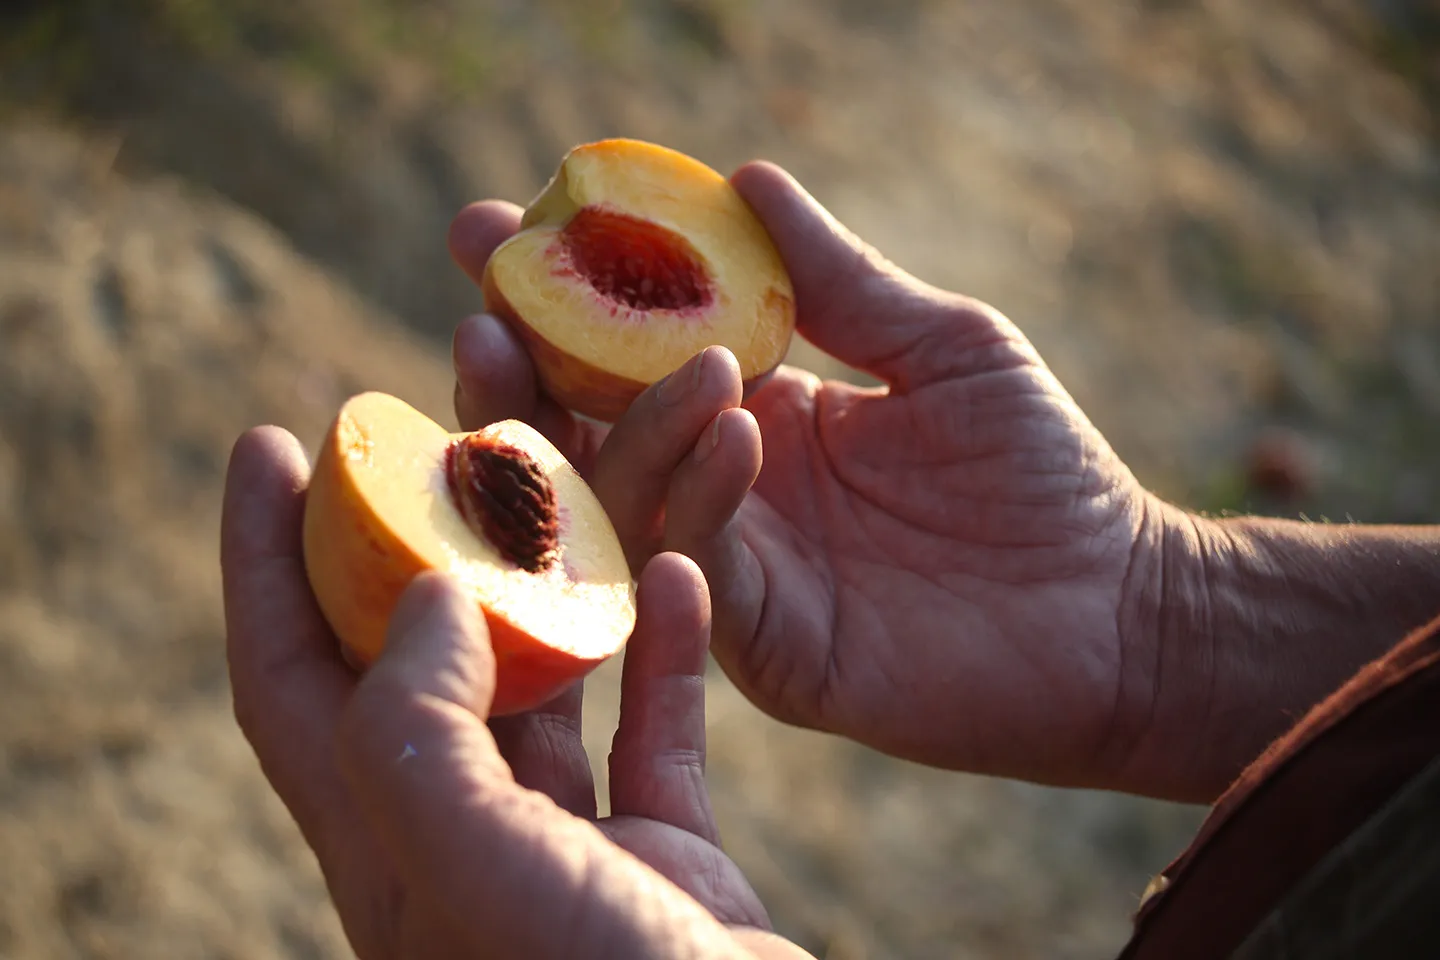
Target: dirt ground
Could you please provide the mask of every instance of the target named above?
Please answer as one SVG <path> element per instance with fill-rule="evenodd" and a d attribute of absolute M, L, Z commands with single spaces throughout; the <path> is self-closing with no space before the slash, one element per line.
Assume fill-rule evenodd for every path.
<path fill-rule="evenodd" d="M 1016 319 L 1144 482 L 1196 509 L 1266 511 L 1324 519 L 1434 521 L 1440 480 L 1440 154 L 1436 140 L 1437 18 L 1433 3 L 1330 3 L 845 0 L 554 0 L 393 4 L 376 0 L 156 0 L 16 5 L 0 25 L 0 958 L 336 958 L 349 956 L 309 854 L 265 785 L 231 719 L 221 646 L 216 539 L 220 485 L 230 442 L 252 423 L 279 422 L 313 445 L 345 395 L 388 389 L 449 423 L 448 332 L 480 299 L 444 253 L 445 224 L 463 203 L 491 195 L 526 202 L 572 143 L 617 134 L 664 141 L 725 170 L 756 155 L 784 163 L 850 226 L 923 278 L 986 298 Z M 1116 952 L 1145 881 L 1182 847 L 1202 810 L 930 771 L 762 718 L 717 675 L 711 696 L 711 783 L 729 850 L 754 881 L 780 929 L 825 960 L 1103 958 Z M 586 731 L 600 775 L 617 702 L 613 664 L 590 681 Z M 799 343 L 793 359 L 837 377 L 851 374 Z M 1267 482 L 1258 462 L 1279 457 L 1286 482 Z"/>

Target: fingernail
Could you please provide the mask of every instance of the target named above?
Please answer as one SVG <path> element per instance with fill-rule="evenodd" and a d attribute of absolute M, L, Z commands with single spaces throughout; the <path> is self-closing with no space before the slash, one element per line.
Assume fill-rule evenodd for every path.
<path fill-rule="evenodd" d="M 711 427 L 700 440 L 697 444 L 694 455 L 696 462 L 704 462 L 711 455 L 718 445 L 720 436 L 721 417 L 717 416 L 713 421 Z"/>
<path fill-rule="evenodd" d="M 683 367 L 669 375 L 661 384 L 658 393 L 658 399 L 663 406 L 674 406 L 697 389 L 701 380 L 705 358 L 707 351 L 703 351 L 688 362 L 688 367 Z"/>

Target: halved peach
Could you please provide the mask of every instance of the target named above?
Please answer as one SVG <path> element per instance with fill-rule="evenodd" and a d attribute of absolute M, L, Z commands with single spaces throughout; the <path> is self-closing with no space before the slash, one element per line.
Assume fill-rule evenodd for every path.
<path fill-rule="evenodd" d="M 564 406 L 598 420 L 615 421 L 639 393 L 709 345 L 724 345 L 735 354 L 749 390 L 781 363 L 794 333 L 795 315 L 793 286 L 776 248 L 755 214 L 724 177 L 700 162 L 674 150 L 635 140 L 611 139 L 576 147 L 565 156 L 556 175 L 524 212 L 520 231 L 497 248 L 488 262 L 481 284 L 487 309 L 510 324 L 526 344 L 544 388 Z"/>
<path fill-rule="evenodd" d="M 622 648 L 636 623 L 634 584 L 614 528 L 593 492 L 557 449 L 537 431 L 520 421 L 502 421 L 471 433 L 452 433 L 400 399 L 373 391 L 353 397 L 342 406 L 319 451 L 306 499 L 303 536 L 306 571 L 322 612 L 352 660 L 363 667 L 380 655 L 394 605 L 413 577 L 425 569 L 441 570 L 459 581 L 484 612 L 497 662 L 497 684 L 492 714 L 516 713 L 548 701 Z"/>

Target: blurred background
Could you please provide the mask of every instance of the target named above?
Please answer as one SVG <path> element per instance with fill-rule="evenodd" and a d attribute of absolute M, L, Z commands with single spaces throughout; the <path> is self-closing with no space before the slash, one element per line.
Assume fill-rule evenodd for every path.
<path fill-rule="evenodd" d="M 0 14 L 0 958 L 339 958 L 349 955 L 308 852 L 264 783 L 230 716 L 220 631 L 216 532 L 223 468 L 234 436 L 256 422 L 282 423 L 312 447 L 346 395 L 388 389 L 450 424 L 449 331 L 481 298 L 446 255 L 446 224 L 464 203 L 488 196 L 528 202 L 572 144 L 613 134 L 661 141 L 726 171 L 754 156 L 782 162 L 852 228 L 921 278 L 990 300 L 1018 322 L 1144 482 L 1196 510 L 1266 512 L 1329 521 L 1434 521 L 1440 475 L 1440 151 L 1440 6 L 1431 0 L 541 0 L 96 0 L 8 3 Z M 933 772 L 763 719 L 717 676 L 712 697 L 711 781 L 729 850 L 754 881 L 781 931 L 826 960 L 1109 957 L 1119 948 L 1146 881 L 1183 847 L 1203 810 Z M 592 679 L 586 725 L 600 774 L 615 713 L 615 669 Z M 833 376 L 851 374 L 799 343 L 793 360 Z"/>

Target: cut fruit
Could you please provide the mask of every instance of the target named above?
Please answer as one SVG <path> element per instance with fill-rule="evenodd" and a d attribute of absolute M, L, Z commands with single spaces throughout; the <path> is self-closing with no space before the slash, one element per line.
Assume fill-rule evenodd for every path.
<path fill-rule="evenodd" d="M 595 495 L 558 450 L 538 432 L 520 421 L 503 421 L 471 433 L 453 434 L 403 401 L 382 393 L 363 393 L 346 401 L 323 442 L 306 497 L 304 547 L 306 571 L 323 613 L 351 659 L 363 667 L 380 655 L 394 605 L 415 574 L 436 569 L 456 579 L 484 611 L 498 667 L 492 715 L 515 713 L 547 702 L 622 648 L 635 624 L 635 588 L 616 533 Z"/>
<path fill-rule="evenodd" d="M 614 422 L 639 393 L 710 345 L 724 345 L 735 354 L 748 390 L 768 376 L 783 359 L 794 333 L 794 291 L 782 260 L 760 221 L 726 179 L 705 165 L 674 150 L 634 140 L 611 139 L 576 147 L 565 156 L 556 175 L 525 211 L 519 232 L 497 248 L 487 264 L 482 285 L 487 309 L 510 324 L 525 342 L 546 391 L 566 407 L 598 420 Z"/>

